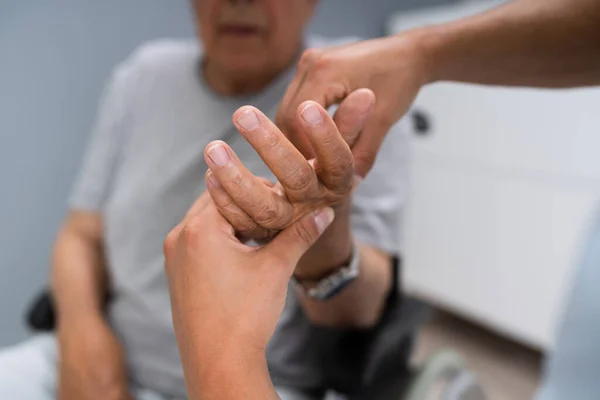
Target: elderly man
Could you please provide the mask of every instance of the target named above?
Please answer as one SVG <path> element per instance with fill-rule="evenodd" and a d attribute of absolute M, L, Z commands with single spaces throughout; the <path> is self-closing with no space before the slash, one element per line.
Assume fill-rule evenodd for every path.
<path fill-rule="evenodd" d="M 221 140 L 208 149 L 207 158 L 217 179 L 209 187 L 222 212 L 237 230 L 238 237 L 264 240 L 294 221 L 316 202 L 327 203 L 332 191 L 313 192 L 288 158 L 290 149 L 268 135 L 273 127 L 261 110 L 273 117 L 293 74 L 293 69 L 303 48 L 324 45 L 302 35 L 315 6 L 316 0 L 269 0 L 255 1 L 197 0 L 192 3 L 199 40 L 155 42 L 142 47 L 116 69 L 108 85 L 82 169 L 70 198 L 70 211 L 58 236 L 53 257 L 52 288 L 59 321 L 55 334 L 39 336 L 0 353 L 0 398 L 5 399 L 161 399 L 186 398 L 186 388 L 172 323 L 168 286 L 164 271 L 163 241 L 170 230 L 179 223 L 192 203 L 206 189 L 203 150 L 210 141 Z M 405 192 L 405 135 L 399 132 L 390 136 L 371 174 L 353 190 L 335 191 L 335 222 L 298 262 L 282 318 L 268 349 L 269 371 L 282 399 L 320 399 L 331 384 L 331 376 L 343 368 L 332 368 L 331 356 L 337 337 L 348 329 L 376 327 L 393 284 L 392 254 L 396 252 L 397 219 Z M 262 140 L 261 146 L 274 149 L 281 169 L 272 172 L 281 180 L 272 190 L 281 189 L 294 202 L 289 209 L 268 195 L 249 174 L 273 179 L 273 174 L 244 138 Z M 375 99 L 369 90 L 349 100 L 351 112 L 333 117 L 341 132 L 350 143 L 358 134 L 356 121 L 368 113 Z M 315 151 L 305 136 L 289 137 L 307 159 L 312 159 Z M 318 128 L 322 116 L 313 106 L 301 110 L 303 120 Z M 333 166 L 318 156 L 317 170 L 326 171 Z M 235 113 L 233 126 L 230 115 L 243 104 L 255 105 Z"/>

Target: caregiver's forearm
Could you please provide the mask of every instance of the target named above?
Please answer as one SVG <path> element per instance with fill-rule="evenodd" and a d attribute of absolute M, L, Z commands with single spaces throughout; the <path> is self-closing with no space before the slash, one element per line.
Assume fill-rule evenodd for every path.
<path fill-rule="evenodd" d="M 600 84 L 600 0 L 516 0 L 485 13 L 455 22 L 416 30 L 407 34 L 413 36 L 426 56 L 429 73 L 429 81 L 457 81 L 486 84 L 556 87 L 567 87 Z"/>

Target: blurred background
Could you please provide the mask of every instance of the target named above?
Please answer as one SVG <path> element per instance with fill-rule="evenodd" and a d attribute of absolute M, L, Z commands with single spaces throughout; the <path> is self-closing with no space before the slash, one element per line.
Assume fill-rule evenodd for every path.
<path fill-rule="evenodd" d="M 424 90 L 415 104 L 422 120 L 415 127 L 411 164 L 412 192 L 402 234 L 405 260 L 405 290 L 440 310 L 422 333 L 415 357 L 422 360 L 438 348 L 454 348 L 466 357 L 497 399 L 528 399 L 538 380 L 542 355 L 552 350 L 556 330 L 589 220 L 599 197 L 600 179 L 600 114 L 593 107 L 600 104 L 599 89 L 562 92 L 475 87 L 455 84 L 436 84 Z M 108 0 L 89 2 L 70 0 L 0 0 L 0 223 L 0 347 L 16 343 L 29 335 L 23 319 L 29 303 L 47 282 L 51 249 L 55 233 L 66 211 L 66 198 L 74 179 L 93 120 L 102 87 L 111 69 L 141 43 L 154 38 L 194 36 L 187 0 Z M 310 31 L 329 36 L 372 37 L 399 32 L 416 26 L 446 21 L 479 11 L 498 3 L 483 1 L 403 0 L 322 0 Z"/>

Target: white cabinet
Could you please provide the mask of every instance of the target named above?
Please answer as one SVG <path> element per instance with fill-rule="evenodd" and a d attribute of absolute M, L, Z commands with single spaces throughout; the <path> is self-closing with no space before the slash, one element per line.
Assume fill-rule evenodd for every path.
<path fill-rule="evenodd" d="M 577 262 L 587 225 L 600 200 L 600 89 L 559 91 L 484 87 L 460 84 L 442 83 L 425 88 L 416 101 L 417 108 L 424 110 L 431 117 L 432 127 L 430 134 L 415 137 L 412 144 L 411 168 L 412 188 L 404 230 L 405 286 L 408 291 L 534 347 L 551 349 L 555 332 Z M 450 20 L 490 7 L 488 2 L 468 2 L 463 4 L 402 13 L 392 18 L 389 28 L 392 33 L 420 25 Z"/>

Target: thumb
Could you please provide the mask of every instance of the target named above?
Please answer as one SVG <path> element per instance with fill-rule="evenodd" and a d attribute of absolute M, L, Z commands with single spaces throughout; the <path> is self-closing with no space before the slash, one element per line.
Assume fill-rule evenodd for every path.
<path fill-rule="evenodd" d="M 360 177 L 364 178 L 372 168 L 382 143 L 391 127 L 395 121 L 385 116 L 382 111 L 376 109 L 368 120 L 357 140 L 352 147 L 352 152 L 354 157 L 355 171 Z"/>
<path fill-rule="evenodd" d="M 363 129 L 370 115 L 376 100 L 375 95 L 370 89 L 359 89 L 350 93 L 341 103 L 334 116 L 334 121 L 340 133 L 351 148 L 354 145 Z"/>
<path fill-rule="evenodd" d="M 288 227 L 280 233 L 268 244 L 261 251 L 269 257 L 273 257 L 277 260 L 282 260 L 289 268 L 291 273 L 299 260 L 306 251 L 313 245 L 334 219 L 334 211 L 330 208 L 324 208 L 308 214 Z"/>

